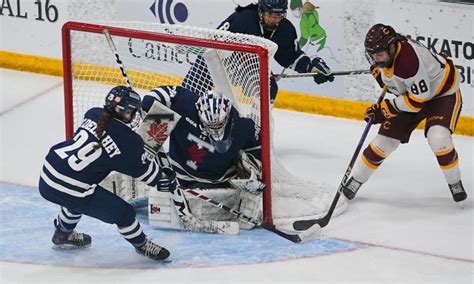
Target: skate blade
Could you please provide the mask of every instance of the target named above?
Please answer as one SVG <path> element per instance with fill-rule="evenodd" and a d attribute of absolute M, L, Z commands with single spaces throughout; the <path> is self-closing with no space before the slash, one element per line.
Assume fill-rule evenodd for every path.
<path fill-rule="evenodd" d="M 458 206 L 459 205 L 461 210 L 464 210 L 464 204 L 465 200 L 457 202 Z"/>
<path fill-rule="evenodd" d="M 57 250 L 74 250 L 88 248 L 92 245 L 88 244 L 90 245 L 81 246 L 78 246 L 66 244 L 56 245 L 53 244 L 52 247 L 52 249 Z"/>

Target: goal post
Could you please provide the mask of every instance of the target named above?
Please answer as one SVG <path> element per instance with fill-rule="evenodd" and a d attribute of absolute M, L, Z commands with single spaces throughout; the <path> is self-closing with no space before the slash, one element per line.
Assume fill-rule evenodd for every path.
<path fill-rule="evenodd" d="M 270 78 L 269 61 L 278 48 L 272 41 L 249 35 L 235 34 L 225 31 L 186 26 L 136 22 L 117 22 L 96 24 L 75 22 L 68 22 L 62 28 L 65 116 L 66 135 L 69 139 L 81 121 L 86 110 L 92 107 L 99 107 L 103 105 L 104 96 L 114 85 L 125 84 L 103 32 L 106 28 L 114 40 L 133 87 L 142 95 L 159 85 L 169 85 L 184 86 L 199 94 L 204 90 L 221 87 L 232 92 L 234 103 L 241 116 L 252 118 L 261 131 L 261 149 L 263 176 L 266 187 L 263 194 L 263 222 L 270 225 L 275 223 L 286 224 L 296 219 L 312 218 L 323 215 L 328 208 L 332 195 L 321 185 L 309 183 L 293 176 L 279 164 L 272 148 L 269 90 Z M 219 80 L 227 82 L 219 87 Z M 208 75 L 203 76 L 202 67 Z"/>

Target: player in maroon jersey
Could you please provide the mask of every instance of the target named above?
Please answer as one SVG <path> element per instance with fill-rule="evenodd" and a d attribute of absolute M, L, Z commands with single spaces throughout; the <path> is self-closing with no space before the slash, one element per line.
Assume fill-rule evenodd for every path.
<path fill-rule="evenodd" d="M 434 153 L 450 189 L 455 202 L 464 201 L 468 197 L 463 186 L 458 162 L 459 158 L 454 146 L 452 136 L 460 114 L 462 105 L 461 93 L 459 87 L 459 74 L 451 59 L 439 54 L 433 53 L 420 43 L 399 34 L 390 26 L 382 24 L 376 24 L 367 33 L 365 43 L 366 56 L 372 66 L 373 75 L 381 87 L 387 86 L 389 92 L 396 96 L 391 99 L 384 99 L 380 104 L 374 104 L 366 110 L 366 120 L 371 119 L 374 124 L 381 124 L 378 135 L 374 138 L 364 151 L 353 171 L 352 175 L 343 187 L 343 192 L 347 199 L 352 200 L 361 186 L 392 152 L 402 143 L 408 143 L 411 133 L 423 119 L 427 119 L 424 132 L 430 147 Z"/>

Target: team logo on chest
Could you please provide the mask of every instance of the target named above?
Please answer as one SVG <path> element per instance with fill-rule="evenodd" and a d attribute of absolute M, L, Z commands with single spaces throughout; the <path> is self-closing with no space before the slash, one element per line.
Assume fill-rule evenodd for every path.
<path fill-rule="evenodd" d="M 190 155 L 191 160 L 198 164 L 202 163 L 204 159 L 207 155 L 208 153 L 206 149 L 200 148 L 199 148 L 197 144 L 193 144 L 187 149 L 189 157 Z"/>

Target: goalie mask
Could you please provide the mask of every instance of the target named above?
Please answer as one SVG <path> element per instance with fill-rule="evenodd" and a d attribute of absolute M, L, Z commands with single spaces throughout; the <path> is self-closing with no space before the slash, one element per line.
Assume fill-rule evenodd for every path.
<path fill-rule="evenodd" d="M 230 131 L 232 124 L 229 125 L 230 114 L 232 107 L 229 99 L 223 96 L 222 94 L 210 91 L 199 98 L 195 104 L 198 112 L 198 116 L 203 126 L 204 131 L 208 133 L 211 139 L 211 143 L 215 148 L 217 152 L 222 153 L 226 152 L 230 147 L 232 140 L 230 133 Z"/>
<path fill-rule="evenodd" d="M 138 93 L 137 93 L 128 87 L 122 86 L 116 86 L 108 93 L 105 100 L 104 109 L 112 113 L 112 116 L 118 119 L 127 124 L 139 119 L 139 116 L 135 120 L 137 112 L 141 114 L 141 99 Z"/>

